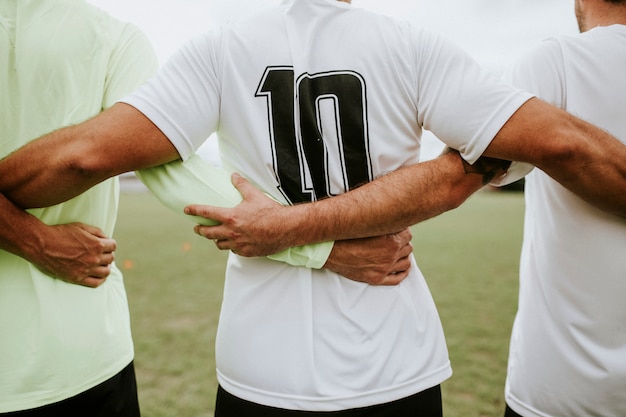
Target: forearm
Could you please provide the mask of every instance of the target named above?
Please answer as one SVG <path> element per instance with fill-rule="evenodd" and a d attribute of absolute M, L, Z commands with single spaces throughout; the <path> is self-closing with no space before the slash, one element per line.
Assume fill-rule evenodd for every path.
<path fill-rule="evenodd" d="M 42 272 L 50 277 L 58 278 L 73 284 L 90 287 L 99 287 L 110 273 L 116 247 L 116 242 L 106 237 L 99 228 L 78 223 L 50 226 L 15 206 L 0 193 L 0 249 L 20 257 L 34 265 Z"/>
<path fill-rule="evenodd" d="M 20 209 L 10 202 L 4 195 L 0 194 L 0 226 L 0 249 L 24 258 L 28 260 L 32 260 L 34 255 L 41 252 L 42 248 L 41 232 L 46 225 L 42 223 L 36 218 Z"/>
<path fill-rule="evenodd" d="M 189 216 L 184 213 L 184 208 L 191 204 L 213 205 L 219 207 L 234 207 L 242 201 L 241 195 L 233 186 L 228 173 L 221 168 L 212 166 L 204 161 L 197 155 L 193 155 L 184 162 L 177 161 L 135 172 L 137 176 L 158 200 L 165 206 L 174 212 L 189 219 L 196 223 L 206 225 L 213 225 L 217 223 L 213 219 L 197 216 Z M 293 265 L 319 269 L 324 265 L 333 246 L 332 241 L 318 244 L 290 248 L 278 253 L 267 256 L 271 259 Z"/>
<path fill-rule="evenodd" d="M 536 99 L 528 102 L 508 121 L 484 153 L 493 157 L 527 162 L 541 169 L 562 185 L 589 203 L 603 210 L 626 218 L 626 146 L 604 131 L 565 112 Z"/>
<path fill-rule="evenodd" d="M 242 203 L 231 209 L 199 205 L 186 206 L 186 214 L 212 219 L 220 223 L 214 226 L 195 226 L 196 233 L 215 241 L 219 249 L 230 250 L 244 256 L 263 256 L 276 253 L 286 248 L 313 243 L 376 236 L 398 232 L 412 225 L 457 207 L 495 175 L 501 177 L 509 162 L 493 160 L 485 164 L 478 163 L 468 167 L 457 151 L 451 151 L 434 160 L 403 168 L 347 193 L 314 203 L 283 207 L 270 200 L 239 175 L 232 175 L 233 183 L 242 195 Z"/>
<path fill-rule="evenodd" d="M 466 173 L 461 159 L 456 152 L 443 155 L 436 159 L 400 169 L 348 193 L 311 204 L 300 205 L 280 211 L 280 220 L 276 221 L 287 232 L 285 239 L 291 246 L 312 242 L 347 239 L 380 235 L 398 232 L 410 226 L 457 207 L 472 194 L 483 186 L 483 175 L 475 173 Z"/>
<path fill-rule="evenodd" d="M 36 140 L 29 143 L 4 159 L 0 161 L 0 190 L 8 198 L 21 207 L 27 208 L 48 206 L 62 202 L 79 194 L 105 178 L 98 178 L 80 169 L 67 154 L 65 145 L 75 134 L 76 126 L 56 131 L 48 135 L 42 140 Z"/>
<path fill-rule="evenodd" d="M 157 127 L 141 113 L 130 106 L 118 103 L 99 115 L 81 124 L 61 129 L 29 143 L 0 161 L 0 192 L 20 207 L 26 208 L 50 206 L 67 200 L 78 195 L 104 180 L 120 173 L 162 164 L 179 158 L 177 151 L 171 143 Z"/>
<path fill-rule="evenodd" d="M 622 217 L 626 217 L 626 147 L 607 133 L 587 123 L 577 119 L 571 118 L 572 126 L 570 132 L 563 135 L 569 138 L 578 137 L 577 144 L 573 149 L 561 158 L 538 162 L 537 166 L 561 184 L 584 200 L 600 209 Z"/>

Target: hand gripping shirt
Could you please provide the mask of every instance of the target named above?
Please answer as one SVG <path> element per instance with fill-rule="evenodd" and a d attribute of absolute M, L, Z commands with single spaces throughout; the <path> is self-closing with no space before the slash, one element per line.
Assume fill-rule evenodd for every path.
<path fill-rule="evenodd" d="M 209 225 L 214 225 L 218 223 L 205 217 L 184 215 L 184 208 L 191 204 L 203 204 L 221 207 L 234 207 L 242 201 L 241 195 L 232 184 L 226 171 L 205 161 L 198 155 L 193 155 L 184 161 L 175 161 L 162 165 L 137 171 L 136 175 L 160 202 L 174 212 L 198 224 Z M 269 256 L 267 258 L 292 265 L 318 269 L 324 266 L 335 242 L 320 243 L 291 248 Z"/>
<path fill-rule="evenodd" d="M 0 8 L 0 156 L 4 156 L 32 139 L 66 125 L 79 123 L 110 106 L 153 74 L 157 64 L 152 48 L 145 37 L 135 28 L 117 21 L 81 0 L 1 0 Z M 127 302 L 121 273 L 114 265 L 108 280 L 97 289 L 86 288 L 53 279 L 19 257 L 0 250 L 0 412 L 29 409 L 62 400 L 84 391 L 112 377 L 132 361 L 133 351 Z M 109 236 L 113 234 L 118 202 L 118 181 L 112 178 L 62 205 L 29 211 L 47 224 L 81 222 L 99 227 Z"/>
<path fill-rule="evenodd" d="M 421 128 L 428 128 L 472 162 L 478 158 L 505 122 L 530 96 L 505 85 L 484 72 L 468 56 L 444 40 L 400 22 L 333 0 L 294 0 L 196 38 L 171 58 L 154 80 L 124 100 L 144 113 L 168 136 L 183 158 L 188 158 L 210 133 L 217 132 L 222 161 L 226 170 L 239 172 L 283 204 L 294 204 L 334 196 L 402 166 L 419 162 Z M 287 409 L 329 411 L 365 406 L 396 400 L 442 383 L 451 373 L 441 322 L 425 281 L 416 265 L 408 278 L 396 287 L 379 287 L 351 281 L 325 270 L 315 270 L 254 258 L 243 258 L 230 254 L 216 344 L 218 382 L 232 394 L 249 401 Z"/>
<path fill-rule="evenodd" d="M 526 209 L 524 235 L 521 259 L 519 305 L 512 333 L 506 387 L 506 402 L 519 414 L 530 417 L 585 416 L 626 416 L 626 255 L 626 220 L 595 209 L 536 168 L 526 179 Z M 520 61 L 510 74 L 512 82 L 554 105 L 606 130 L 626 143 L 626 80 L 623 75 L 626 64 L 626 26 L 614 25 L 595 29 L 579 35 L 555 38 L 546 41 Z"/>

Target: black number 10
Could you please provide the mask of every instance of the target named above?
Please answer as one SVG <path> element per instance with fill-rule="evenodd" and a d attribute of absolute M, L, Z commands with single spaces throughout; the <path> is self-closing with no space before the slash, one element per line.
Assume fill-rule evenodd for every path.
<path fill-rule="evenodd" d="M 280 190 L 291 203 L 308 202 L 347 191 L 372 180 L 372 172 L 369 148 L 365 86 L 364 80 L 357 73 L 344 71 L 324 73 L 312 75 L 304 74 L 294 81 L 293 67 L 270 67 L 266 70 L 256 93 L 256 97 L 266 97 L 270 132 L 274 162 L 274 171 L 278 180 Z M 341 170 L 342 184 L 331 184 L 330 169 Z"/>

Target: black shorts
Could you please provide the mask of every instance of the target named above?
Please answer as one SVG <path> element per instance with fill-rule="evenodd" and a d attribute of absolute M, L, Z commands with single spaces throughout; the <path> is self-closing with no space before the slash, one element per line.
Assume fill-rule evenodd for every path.
<path fill-rule="evenodd" d="M 261 405 L 240 399 L 228 393 L 218 386 L 215 417 L 316 417 L 320 416 L 339 417 L 442 417 L 442 411 L 441 390 L 439 385 L 416 394 L 393 402 L 366 407 L 347 410 L 328 412 L 316 412 L 288 410 Z"/>
<path fill-rule="evenodd" d="M 507 404 L 505 412 L 504 417 L 523 417 L 514 411 L 513 411 Z"/>
<path fill-rule="evenodd" d="M 115 376 L 104 382 L 80 394 L 62 401 L 33 409 L 1 414 L 0 416 L 41 417 L 74 416 L 97 417 L 139 417 L 140 413 L 137 395 L 137 388 L 134 367 L 132 362 Z"/>

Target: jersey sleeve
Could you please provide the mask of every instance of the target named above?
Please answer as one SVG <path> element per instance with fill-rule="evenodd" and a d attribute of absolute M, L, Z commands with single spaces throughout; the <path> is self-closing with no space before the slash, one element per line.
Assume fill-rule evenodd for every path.
<path fill-rule="evenodd" d="M 160 202 L 173 211 L 199 224 L 208 225 L 216 225 L 215 221 L 202 217 L 186 215 L 183 210 L 185 206 L 192 204 L 202 204 L 223 207 L 233 207 L 240 203 L 242 199 L 238 191 L 231 183 L 229 174 L 221 168 L 212 165 L 206 162 L 195 153 L 185 161 L 177 161 L 156 167 L 141 170 L 136 172 L 138 177 L 156 197 Z M 267 258 L 292 265 L 316 269 L 322 268 L 331 252 L 334 242 L 320 243 L 291 248 Z"/>
<path fill-rule="evenodd" d="M 549 39 L 525 54 L 518 60 L 505 75 L 505 79 L 513 85 L 520 88 L 557 107 L 564 108 L 565 98 L 565 82 L 561 47 L 555 39 Z M 513 162 L 506 175 L 490 184 L 494 186 L 504 186 L 523 178 L 535 168 L 530 164 L 518 162 Z"/>
<path fill-rule="evenodd" d="M 119 34 L 119 41 L 110 58 L 105 82 L 102 108 L 106 109 L 110 107 L 118 100 L 136 89 L 156 73 L 158 66 L 158 62 L 153 48 L 146 36 L 137 28 L 129 24 L 124 24 Z"/>
<path fill-rule="evenodd" d="M 219 32 L 210 32 L 189 41 L 171 56 L 169 60 L 161 67 L 156 76 L 136 91 L 120 100 L 134 107 L 142 113 L 163 132 L 176 148 L 183 161 L 192 155 L 218 127 L 220 113 L 220 77 L 216 62 L 219 52 L 220 36 Z"/>
<path fill-rule="evenodd" d="M 412 38 L 417 82 L 419 86 L 417 105 L 418 122 L 426 129 L 434 133 L 440 140 L 461 153 L 462 157 L 470 163 L 474 163 L 482 154 L 502 127 L 519 107 L 532 97 L 531 95 L 502 81 L 481 68 L 475 60 L 451 42 L 439 36 L 427 32 L 414 29 Z"/>

